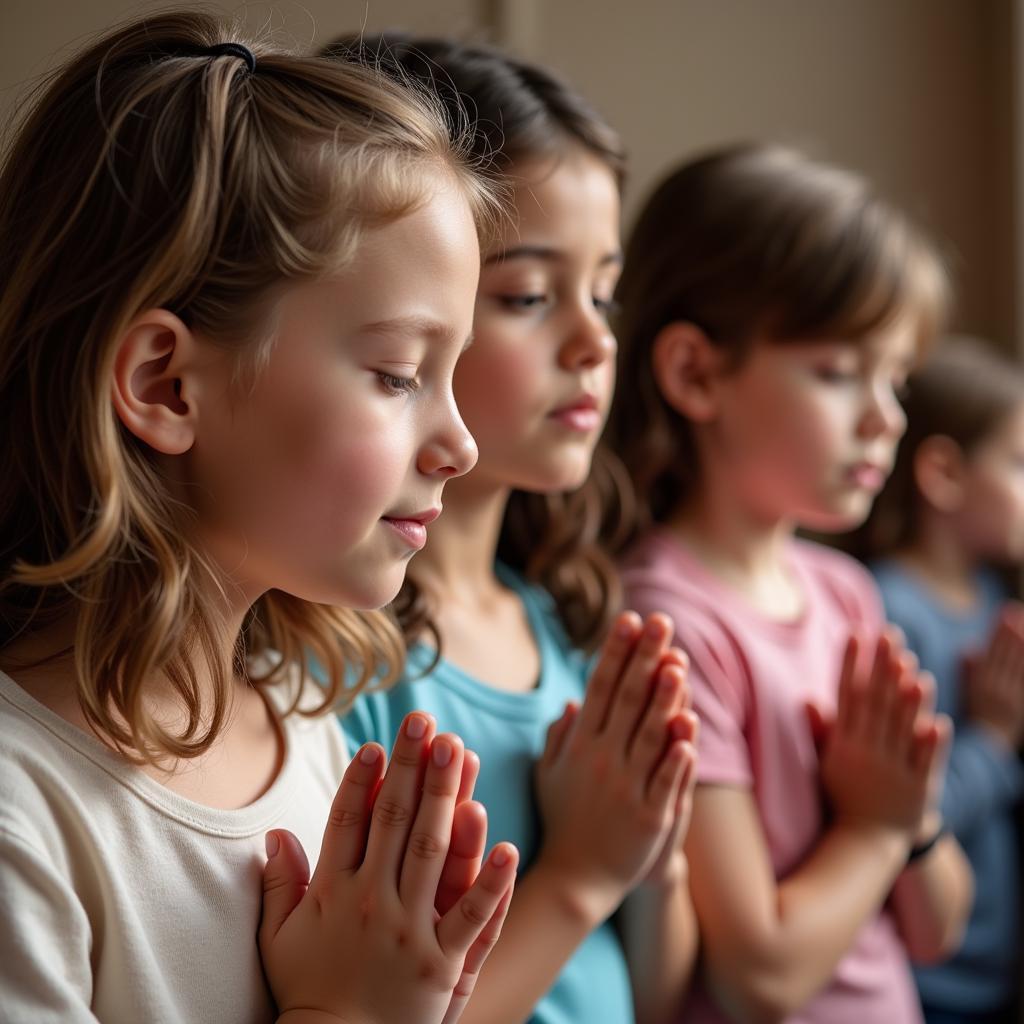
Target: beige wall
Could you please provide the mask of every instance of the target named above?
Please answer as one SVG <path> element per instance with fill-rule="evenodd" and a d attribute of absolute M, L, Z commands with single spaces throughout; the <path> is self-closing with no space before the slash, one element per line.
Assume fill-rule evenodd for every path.
<path fill-rule="evenodd" d="M 671 166 L 701 148 L 744 137 L 782 139 L 867 173 L 890 198 L 907 206 L 948 244 L 962 290 L 958 325 L 1009 342 L 1016 335 L 1024 345 L 1024 315 L 1015 302 L 1017 270 L 1024 258 L 1024 224 L 1014 229 L 1015 158 L 1024 154 L 1024 133 L 1012 131 L 1020 87 L 1011 74 L 1014 48 L 1024 50 L 1024 29 L 1010 17 L 1020 0 L 368 0 L 305 0 L 301 2 L 251 3 L 245 7 L 250 25 L 266 24 L 298 46 L 318 44 L 340 31 L 389 27 L 496 38 L 565 72 L 622 131 L 634 156 L 627 219 L 651 184 Z M 164 6 L 162 2 L 129 5 L 117 0 L 0 0 L 0 115 L 6 116 L 27 80 L 46 69 L 60 49 L 136 10 Z"/>
<path fill-rule="evenodd" d="M 509 10 L 520 11 L 518 47 L 564 71 L 624 133 L 635 162 L 627 218 L 651 185 L 680 160 L 704 148 L 745 137 L 787 141 L 868 174 L 887 197 L 909 208 L 948 245 L 962 290 L 959 326 L 1010 342 L 1016 330 L 1011 154 L 1011 0 L 677 0 L 673 2 L 603 0 L 575 3 L 510 0 Z"/>

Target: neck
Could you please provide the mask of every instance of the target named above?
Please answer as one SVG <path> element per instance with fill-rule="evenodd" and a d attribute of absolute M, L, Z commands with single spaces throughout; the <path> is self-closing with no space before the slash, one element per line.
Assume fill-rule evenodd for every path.
<path fill-rule="evenodd" d="M 502 522 L 510 493 L 509 488 L 474 479 L 473 473 L 446 484 L 443 515 L 430 526 L 428 544 L 414 560 L 412 570 L 418 582 L 443 601 L 471 605 L 495 591 L 494 565 Z"/>
<path fill-rule="evenodd" d="M 791 521 L 761 512 L 742 501 L 724 483 L 719 487 L 706 480 L 695 492 L 675 509 L 666 524 L 692 551 L 705 566 L 767 616 L 781 620 L 795 619 L 803 610 L 803 595 L 791 577 L 785 556 L 786 543 L 793 535 L 794 527 Z"/>
<path fill-rule="evenodd" d="M 953 604 L 963 606 L 972 604 L 976 597 L 975 571 L 977 563 L 960 542 L 954 526 L 945 516 L 922 514 L 915 540 L 897 552 L 897 558 L 923 578 L 937 591 Z"/>

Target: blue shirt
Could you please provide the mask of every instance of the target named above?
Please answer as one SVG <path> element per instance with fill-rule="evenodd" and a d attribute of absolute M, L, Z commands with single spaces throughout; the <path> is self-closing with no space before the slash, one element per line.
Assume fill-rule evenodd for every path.
<path fill-rule="evenodd" d="M 914 970 L 924 1005 L 954 1011 L 984 1011 L 1000 1007 L 1012 997 L 1015 979 L 1019 907 L 1018 847 L 1013 808 L 1024 791 L 1024 771 L 1018 758 L 998 745 L 985 731 L 974 726 L 962 713 L 961 687 L 964 656 L 985 648 L 1006 596 L 995 573 L 980 572 L 977 579 L 979 599 L 974 609 L 962 613 L 951 610 L 920 579 L 893 560 L 872 565 L 890 620 L 905 631 L 908 645 L 937 682 L 937 709 L 953 718 L 955 731 L 942 800 L 943 817 L 963 848 L 975 872 L 976 896 L 963 944 L 955 957 L 941 965 Z"/>
<path fill-rule="evenodd" d="M 411 648 L 405 676 L 389 691 L 361 695 L 341 723 L 354 748 L 372 739 L 389 749 L 404 715 L 419 708 L 436 716 L 439 732 L 454 731 L 480 756 L 481 766 L 474 797 L 485 805 L 488 815 L 488 845 L 507 839 L 520 849 L 522 869 L 527 869 L 536 856 L 541 842 L 540 823 L 533 788 L 534 764 L 542 751 L 548 726 L 561 715 L 568 700 L 582 700 L 589 665 L 581 653 L 573 649 L 561 627 L 551 598 L 542 589 L 530 586 L 510 571 L 501 568 L 498 575 L 521 598 L 540 655 L 541 669 L 536 689 L 524 693 L 503 692 L 473 677 L 443 659 L 426 676 L 435 652 L 422 644 Z M 632 1024 L 634 1017 L 630 984 L 622 948 L 611 925 L 606 921 L 586 938 L 563 969 L 554 986 L 536 1006 L 529 1024 Z"/>

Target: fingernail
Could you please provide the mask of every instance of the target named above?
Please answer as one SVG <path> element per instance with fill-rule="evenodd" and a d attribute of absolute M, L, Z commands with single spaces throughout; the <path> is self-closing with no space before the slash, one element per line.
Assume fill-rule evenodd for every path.
<path fill-rule="evenodd" d="M 445 767 L 451 762 L 453 753 L 451 747 L 447 742 L 441 741 L 437 741 L 433 744 L 432 751 L 432 758 L 435 765 L 439 767 Z"/>
<path fill-rule="evenodd" d="M 628 638 L 633 635 L 634 629 L 634 625 L 630 618 L 623 618 L 618 623 L 616 627 L 616 635 L 620 638 Z"/>
<path fill-rule="evenodd" d="M 373 765 L 378 759 L 379 755 L 379 751 L 376 747 L 370 746 L 364 746 L 360 752 L 359 761 L 365 765 Z"/>
<path fill-rule="evenodd" d="M 268 832 L 265 836 L 265 842 L 266 854 L 268 859 L 273 858 L 279 850 L 280 846 L 280 840 L 278 836 L 275 832 Z"/>
<path fill-rule="evenodd" d="M 646 623 L 645 632 L 648 637 L 653 639 L 663 636 L 664 626 L 661 620 L 653 619 Z"/>
<path fill-rule="evenodd" d="M 491 861 L 494 866 L 500 868 L 506 865 L 510 861 L 510 856 L 507 850 L 502 847 L 498 847 L 491 853 Z"/>
<path fill-rule="evenodd" d="M 416 739 L 421 739 L 425 734 L 427 730 L 427 723 L 424 717 L 416 715 L 411 717 L 408 721 L 406 727 L 406 734 L 409 738 Z"/>

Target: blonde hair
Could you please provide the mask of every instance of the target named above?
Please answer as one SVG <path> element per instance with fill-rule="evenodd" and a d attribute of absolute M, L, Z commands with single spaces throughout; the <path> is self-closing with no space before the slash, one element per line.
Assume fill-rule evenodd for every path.
<path fill-rule="evenodd" d="M 674 171 L 647 200 L 628 245 L 617 295 L 621 309 L 616 325 L 620 345 L 618 385 L 609 429 L 617 450 L 633 476 L 639 508 L 656 521 L 664 519 L 696 486 L 701 471 L 691 424 L 663 398 L 652 370 L 652 349 L 661 329 L 677 320 L 693 323 L 738 367 L 758 339 L 779 343 L 825 337 L 859 339 L 904 313 L 914 318 L 919 349 L 926 350 L 942 327 L 949 307 L 949 279 L 935 247 L 902 213 L 880 200 L 862 178 L 780 146 L 743 143 L 708 154 Z"/>
<path fill-rule="evenodd" d="M 378 673 L 394 679 L 404 654 L 401 638 L 384 613 L 335 609 L 271 590 L 257 602 L 235 644 L 234 666 L 225 663 L 217 615 L 209 601 L 212 570 L 181 527 L 192 511 L 171 499 L 144 446 L 121 426 L 108 396 L 116 341 L 138 312 L 163 307 L 238 356 L 239 377 L 256 372 L 272 341 L 272 305 L 283 283 L 334 273 L 352 259 L 363 231 L 407 214 L 429 198 L 433 173 L 455 180 L 481 224 L 492 214 L 495 197 L 436 102 L 362 68 L 281 52 L 202 12 L 184 11 L 134 20 L 102 37 L 48 77 L 7 149 L 0 184 L 0 434 L 9 440 L 0 450 L 0 651 L 21 637 L 73 614 L 76 693 L 90 727 L 131 760 L 196 756 L 210 747 L 226 721 L 232 674 L 273 648 L 283 659 L 255 682 L 277 684 L 296 663 L 303 674 L 314 657 L 327 674 L 322 710 L 354 695 Z M 157 672 L 164 674 L 188 715 L 181 733 L 172 732 L 148 714 L 142 702 L 144 683 Z M 239 55 L 209 53 L 210 46 L 242 42 L 256 55 L 254 74 Z M 203 707 L 195 668 L 203 661 L 213 673 L 215 697 Z"/>

